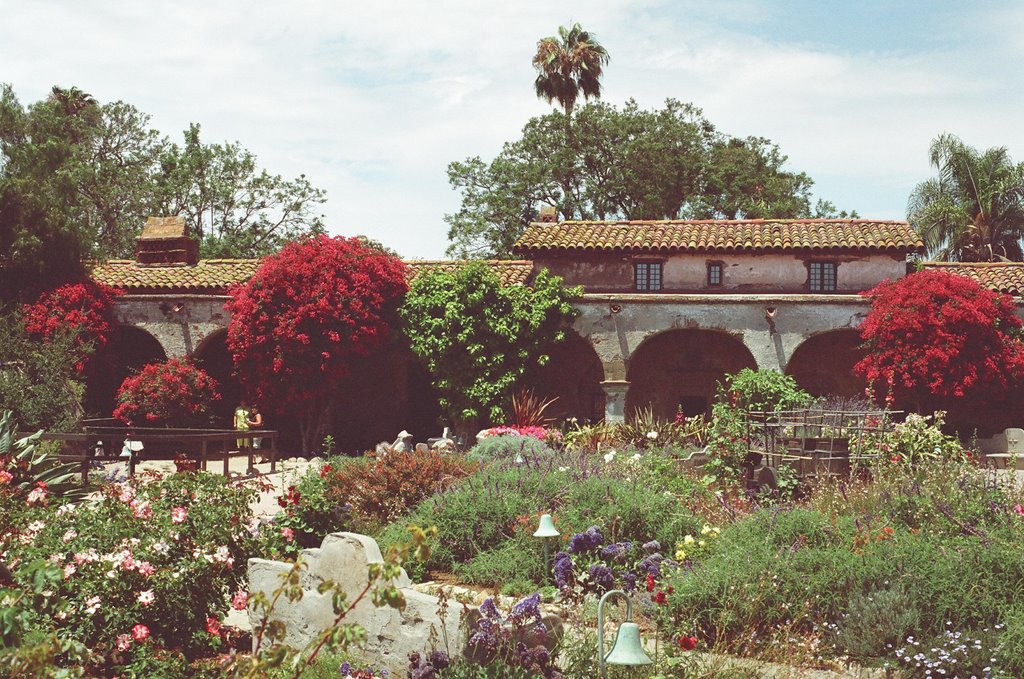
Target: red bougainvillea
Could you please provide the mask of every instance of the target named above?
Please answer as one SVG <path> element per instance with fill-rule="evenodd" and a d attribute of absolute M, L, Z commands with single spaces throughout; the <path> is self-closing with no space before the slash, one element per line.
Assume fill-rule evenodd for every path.
<path fill-rule="evenodd" d="M 855 371 L 866 378 L 875 395 L 900 404 L 915 405 L 934 397 L 958 399 L 980 393 L 993 397 L 1003 394 L 1024 374 L 1024 344 L 1021 340 L 1021 322 L 1014 314 L 1014 303 L 1011 297 L 991 292 L 969 278 L 929 268 L 893 282 L 885 281 L 866 293 L 873 306 L 860 328 L 868 355 L 855 366 Z"/>
<path fill-rule="evenodd" d="M 266 258 L 251 280 L 231 291 L 232 298 L 226 306 L 231 315 L 227 341 L 240 379 L 249 391 L 250 398 L 279 413 L 301 409 L 306 416 L 317 415 L 336 380 L 346 375 L 353 361 L 379 346 L 389 333 L 389 315 L 407 289 L 404 264 L 396 258 L 352 238 L 319 236 L 286 245 L 278 254 Z M 318 424 L 305 422 L 303 438 L 308 443 L 305 424 L 317 428 Z"/>
<path fill-rule="evenodd" d="M 89 356 L 108 342 L 116 324 L 113 314 L 113 300 L 120 292 L 108 286 L 90 281 L 66 284 L 51 291 L 43 293 L 35 303 L 23 306 L 24 327 L 32 338 L 42 341 L 47 340 L 62 332 L 74 332 L 76 371 L 81 374 L 87 368 Z"/>
<path fill-rule="evenodd" d="M 221 398 L 215 380 L 186 358 L 171 358 L 164 362 L 148 364 L 136 375 L 126 378 L 117 392 L 118 405 L 112 415 L 131 426 L 203 427 L 210 424 L 212 404 Z"/>

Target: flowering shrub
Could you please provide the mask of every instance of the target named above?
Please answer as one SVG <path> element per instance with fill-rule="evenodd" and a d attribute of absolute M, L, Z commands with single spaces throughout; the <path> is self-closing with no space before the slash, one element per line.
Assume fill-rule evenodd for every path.
<path fill-rule="evenodd" d="M 130 426 L 155 426 L 200 427 L 211 424 L 213 402 L 220 399 L 216 381 L 187 358 L 171 358 L 164 362 L 148 364 L 136 375 L 126 378 L 117 392 L 118 405 L 112 414 Z"/>
<path fill-rule="evenodd" d="M 553 455 L 555 451 L 545 443 L 543 438 L 536 436 L 519 434 L 515 429 L 501 433 L 484 436 L 478 442 L 467 454 L 468 459 L 483 462 L 489 462 L 497 460 L 513 461 L 517 459 L 523 460 L 528 457 L 535 458 Z"/>
<path fill-rule="evenodd" d="M 485 438 L 499 436 L 529 436 L 548 443 L 561 441 L 562 433 L 557 430 L 550 430 L 544 427 L 538 426 L 512 426 L 504 425 L 483 430 L 478 434 L 478 438 Z"/>
<path fill-rule="evenodd" d="M 974 394 L 984 394 L 987 399 L 999 398 L 1024 372 L 1024 345 L 1020 338 L 1022 323 L 1015 315 L 1013 298 L 993 292 L 966 277 L 929 268 L 892 282 L 887 280 L 864 294 L 871 299 L 871 309 L 860 328 L 868 354 L 855 367 L 855 371 L 864 376 L 876 395 L 892 402 L 914 406 L 931 396 L 960 398 Z"/>
<path fill-rule="evenodd" d="M 221 476 L 187 473 L 145 483 L 110 484 L 96 498 L 74 506 L 45 502 L 25 502 L 0 530 L 0 557 L 11 569 L 19 584 L 29 577 L 34 563 L 47 562 L 62 571 L 50 594 L 61 603 L 56 610 L 33 621 L 35 629 L 85 643 L 96 654 L 97 669 L 129 663 L 136 653 L 179 648 L 191 657 L 221 646 L 220 620 L 230 607 L 244 607 L 247 599 L 244 589 L 246 560 L 259 552 L 258 525 L 252 520 L 250 506 L 257 493 L 256 487 L 225 482 Z"/>
<path fill-rule="evenodd" d="M 62 333 L 69 332 L 74 335 L 75 370 L 80 374 L 85 372 L 90 354 L 107 344 L 116 326 L 116 320 L 113 315 L 113 300 L 120 292 L 108 286 L 90 281 L 76 283 L 69 283 L 41 295 L 35 303 L 22 306 L 25 329 L 34 340 L 47 341 Z"/>
<path fill-rule="evenodd" d="M 939 411 L 929 416 L 924 416 L 914 413 L 908 414 L 904 422 L 897 423 L 888 431 L 870 431 L 859 439 L 851 439 L 851 454 L 877 454 L 882 462 L 913 464 L 926 460 L 945 459 L 956 460 L 965 458 L 966 452 L 957 438 L 943 433 L 944 412 Z"/>
<path fill-rule="evenodd" d="M 622 589 L 628 593 L 636 592 L 640 588 L 661 577 L 663 567 L 675 567 L 675 562 L 665 560 L 661 553 L 661 544 L 655 539 L 641 545 L 633 541 L 624 541 L 606 544 L 603 534 L 597 526 L 591 526 L 586 531 L 574 535 L 570 538 L 567 550 L 558 552 L 554 557 L 552 567 L 556 585 L 563 592 L 563 596 L 579 599 L 588 594 L 600 595 L 612 589 Z"/>
<path fill-rule="evenodd" d="M 240 377 L 259 403 L 271 405 L 279 412 L 302 412 L 303 450 L 312 450 L 320 440 L 320 419 L 332 385 L 347 374 L 352 361 L 378 347 L 390 332 L 389 313 L 407 289 L 404 264 L 398 259 L 355 239 L 321 235 L 286 245 L 278 254 L 265 258 L 252 279 L 231 291 L 231 299 L 226 306 L 231 316 L 227 341 Z"/>

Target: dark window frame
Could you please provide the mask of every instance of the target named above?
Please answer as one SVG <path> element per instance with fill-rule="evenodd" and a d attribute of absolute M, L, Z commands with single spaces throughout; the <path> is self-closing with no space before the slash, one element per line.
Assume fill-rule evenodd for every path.
<path fill-rule="evenodd" d="M 634 290 L 637 292 L 660 292 L 664 288 L 663 271 L 664 262 L 660 261 L 639 261 L 633 263 L 634 281 Z"/>
<path fill-rule="evenodd" d="M 838 263 L 831 260 L 813 260 L 808 263 L 808 276 L 807 287 L 810 292 L 819 293 L 823 293 L 836 292 L 838 285 Z"/>
<path fill-rule="evenodd" d="M 707 264 L 706 283 L 708 287 L 721 287 L 724 283 L 724 263 L 720 261 L 709 261 Z M 717 281 L 715 275 L 717 272 Z"/>

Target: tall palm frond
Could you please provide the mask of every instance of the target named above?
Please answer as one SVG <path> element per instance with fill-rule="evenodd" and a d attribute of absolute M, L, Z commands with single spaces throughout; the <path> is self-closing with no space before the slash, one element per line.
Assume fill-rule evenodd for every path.
<path fill-rule="evenodd" d="M 930 163 L 937 168 L 938 176 L 917 185 L 908 202 L 908 219 L 921 235 L 932 258 L 954 261 L 971 261 L 1024 260 L 1021 241 L 1024 236 L 1024 168 L 1013 163 L 1004 147 L 993 148 L 981 153 L 950 134 L 943 134 L 934 140 L 929 151 Z"/>
<path fill-rule="evenodd" d="M 537 96 L 549 102 L 557 101 L 565 110 L 567 116 L 571 115 L 575 103 L 581 93 L 586 98 L 599 98 L 601 93 L 600 79 L 603 74 L 603 67 L 610 61 L 606 49 L 598 43 L 594 36 L 575 23 L 569 28 L 559 26 L 559 35 L 543 38 L 538 43 L 533 63 L 539 74 L 534 82 Z"/>

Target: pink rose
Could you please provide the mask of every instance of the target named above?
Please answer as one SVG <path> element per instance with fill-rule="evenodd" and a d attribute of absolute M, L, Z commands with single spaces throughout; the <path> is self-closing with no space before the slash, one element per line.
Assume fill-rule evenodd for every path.
<path fill-rule="evenodd" d="M 232 597 L 232 605 L 234 609 L 240 611 L 246 608 L 248 600 L 248 592 L 244 590 L 240 590 Z"/>
<path fill-rule="evenodd" d="M 292 542 L 294 539 L 294 530 L 288 527 L 283 527 L 281 530 L 281 534 L 287 542 Z"/>
<path fill-rule="evenodd" d="M 132 642 L 131 636 L 127 634 L 121 634 L 117 636 L 116 642 L 116 646 L 119 651 L 126 651 L 130 646 Z"/>
<path fill-rule="evenodd" d="M 136 624 L 131 631 L 132 638 L 136 641 L 140 642 L 144 640 L 148 637 L 150 632 L 147 626 L 140 624 Z"/>
<path fill-rule="evenodd" d="M 1019 515 L 1024 516 L 1024 507 L 1020 504 L 1016 504 L 1014 507 L 1014 512 Z"/>
<path fill-rule="evenodd" d="M 186 507 L 176 507 L 171 510 L 172 523 L 177 524 L 183 523 L 186 519 L 188 513 Z"/>

